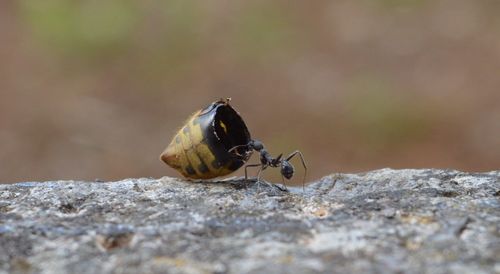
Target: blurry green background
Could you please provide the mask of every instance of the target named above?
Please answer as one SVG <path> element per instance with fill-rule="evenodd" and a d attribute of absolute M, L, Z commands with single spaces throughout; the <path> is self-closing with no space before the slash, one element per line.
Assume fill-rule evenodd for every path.
<path fill-rule="evenodd" d="M 402 168 L 450 168 L 472 171 L 494 170 L 500 168 L 500 1 L 441 0 L 279 1 L 126 1 L 19 0 L 0 2 L 0 182 L 59 179 L 115 180 L 127 177 L 157 177 L 178 174 L 157 159 L 176 131 L 190 114 L 220 97 L 232 97 L 232 104 L 243 116 L 253 136 L 264 142 L 272 154 L 287 153 L 299 148 L 304 154 L 309 166 L 309 181 L 334 172 L 355 172 L 385 167 Z M 268 180 L 278 180 L 278 170 L 269 170 L 265 175 Z M 294 183 L 299 183 L 302 170 L 298 161 L 294 161 L 298 171 Z"/>

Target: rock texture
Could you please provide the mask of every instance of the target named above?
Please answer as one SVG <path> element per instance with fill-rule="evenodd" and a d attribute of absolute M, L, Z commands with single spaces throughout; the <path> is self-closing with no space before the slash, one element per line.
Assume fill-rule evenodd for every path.
<path fill-rule="evenodd" d="M 70 181 L 31 182 L 0 186 L 0 273 L 304 273 L 500 273 L 500 171 L 485 173 L 466 173 L 449 170 L 399 170 L 383 169 L 361 174 L 333 174 L 308 186 L 304 192 L 299 188 L 285 192 L 268 185 L 234 179 L 217 182 L 188 182 L 175 178 L 148 179 L 131 179 L 115 182 L 92 182 Z"/>

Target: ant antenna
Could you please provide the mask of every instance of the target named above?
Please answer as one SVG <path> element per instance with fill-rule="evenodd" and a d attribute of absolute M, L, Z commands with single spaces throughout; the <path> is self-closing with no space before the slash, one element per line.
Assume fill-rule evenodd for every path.
<path fill-rule="evenodd" d="M 238 156 L 244 156 L 242 155 L 237 151 L 240 147 L 241 148 L 247 147 L 247 149 L 249 145 L 247 144 L 243 145 L 239 145 L 235 146 L 228 150 L 229 153 L 233 153 L 232 152 Z"/>

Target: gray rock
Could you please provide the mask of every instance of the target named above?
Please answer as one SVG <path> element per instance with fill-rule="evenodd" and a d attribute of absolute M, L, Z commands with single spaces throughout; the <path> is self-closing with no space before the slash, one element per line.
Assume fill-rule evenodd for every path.
<path fill-rule="evenodd" d="M 0 273 L 274 273 L 500 273 L 500 171 L 485 173 L 466 173 L 449 170 L 399 170 L 383 169 L 366 173 L 330 175 L 306 187 L 305 192 L 300 188 L 291 188 L 289 193 L 268 185 L 236 179 L 214 182 L 189 182 L 175 178 L 147 179 L 128 179 L 116 182 L 92 182 L 70 181 L 31 182 L 0 186 Z"/>

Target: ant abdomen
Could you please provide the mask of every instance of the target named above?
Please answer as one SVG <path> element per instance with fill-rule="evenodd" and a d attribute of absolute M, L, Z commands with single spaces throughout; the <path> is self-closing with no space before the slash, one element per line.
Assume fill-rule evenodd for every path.
<path fill-rule="evenodd" d="M 294 168 L 292 164 L 291 164 L 287 161 L 282 161 L 281 166 L 281 174 L 287 179 L 291 179 L 293 176 L 294 172 Z"/>

